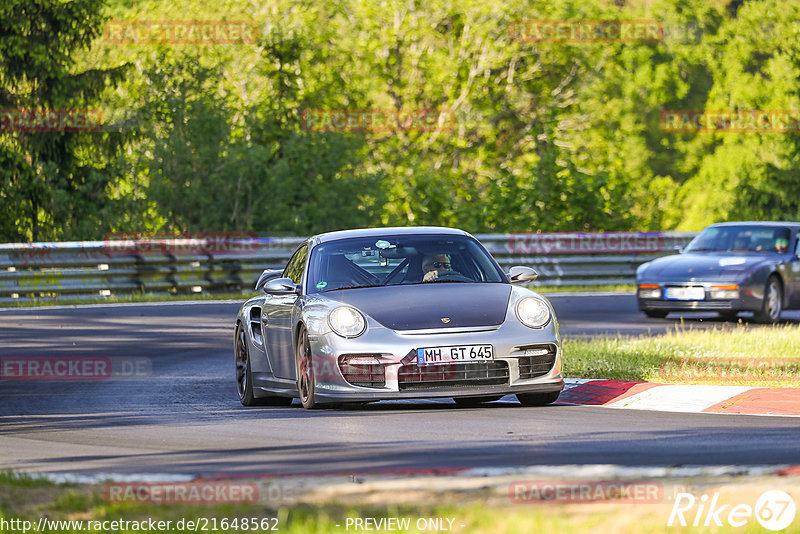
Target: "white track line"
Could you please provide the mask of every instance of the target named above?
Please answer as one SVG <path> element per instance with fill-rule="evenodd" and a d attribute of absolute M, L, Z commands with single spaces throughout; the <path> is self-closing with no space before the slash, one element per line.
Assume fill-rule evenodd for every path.
<path fill-rule="evenodd" d="M 744 476 L 769 476 L 793 466 L 789 465 L 733 465 L 707 466 L 693 465 L 676 467 L 666 466 L 624 466 L 613 464 L 575 465 L 554 465 L 526 466 L 491 468 L 470 468 L 455 473 L 441 474 L 406 474 L 371 472 L 357 473 L 358 479 L 368 479 L 373 481 L 388 480 L 434 478 L 439 479 L 469 477 L 500 477 L 515 476 L 548 477 L 571 479 L 604 480 L 621 479 Z M 135 474 L 115 473 L 80 474 L 76 473 L 44 473 L 27 473 L 31 478 L 48 480 L 55 483 L 70 483 L 87 484 L 113 482 L 168 483 L 190 482 L 205 475 L 142 473 Z M 294 480 L 313 480 L 321 484 L 327 481 L 337 483 L 342 478 L 350 475 L 342 474 L 319 475 L 311 473 L 306 475 L 300 473 L 283 476 L 271 473 L 265 480 L 275 483 Z M 234 472 L 229 474 L 237 481 L 261 479 L 263 474 L 252 473 L 253 477 L 243 477 Z M 210 480 L 225 481 L 224 476 L 217 476 Z"/>
<path fill-rule="evenodd" d="M 651 410 L 671 412 L 700 412 L 712 406 L 751 389 L 747 386 L 681 385 L 660 385 L 626 398 L 606 404 L 605 407 L 644 410 Z"/>

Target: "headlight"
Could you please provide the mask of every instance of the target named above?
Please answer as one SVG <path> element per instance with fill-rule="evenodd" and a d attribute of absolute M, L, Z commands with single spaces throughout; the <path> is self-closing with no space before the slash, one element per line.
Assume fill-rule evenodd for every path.
<path fill-rule="evenodd" d="M 366 330 L 366 322 L 362 314 L 352 307 L 346 306 L 342 306 L 333 310 L 330 314 L 328 320 L 330 325 L 334 332 L 340 336 L 347 338 L 352 338 L 360 336 Z"/>
<path fill-rule="evenodd" d="M 739 286 L 736 284 L 730 284 L 728 285 L 712 285 L 709 293 L 711 299 L 717 299 L 734 300 L 739 298 Z"/>
<path fill-rule="evenodd" d="M 532 297 L 528 297 L 521 300 L 517 303 L 516 310 L 517 316 L 520 321 L 527 326 L 533 328 L 540 328 L 546 325 L 549 321 L 551 316 L 549 308 L 545 302 L 537 298 Z"/>
<path fill-rule="evenodd" d="M 658 284 L 639 284 L 638 289 L 638 294 L 639 298 L 652 299 L 660 299 L 662 295 L 661 289 Z"/>

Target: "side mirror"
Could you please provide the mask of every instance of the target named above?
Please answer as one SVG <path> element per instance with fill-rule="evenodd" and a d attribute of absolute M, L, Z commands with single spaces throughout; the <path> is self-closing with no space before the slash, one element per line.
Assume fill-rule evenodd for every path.
<path fill-rule="evenodd" d="M 678 245 L 677 245 L 673 247 L 673 251 L 677 254 L 682 254 L 684 251 L 684 246 Z"/>
<path fill-rule="evenodd" d="M 298 288 L 292 279 L 288 278 L 277 278 L 268 281 L 264 284 L 263 289 L 266 293 L 274 295 L 279 295 L 298 294 Z"/>
<path fill-rule="evenodd" d="M 278 277 L 283 273 L 280 271 L 268 269 L 262 272 L 257 281 L 255 287 L 256 292 L 259 290 L 270 280 Z"/>
<path fill-rule="evenodd" d="M 511 283 L 517 283 L 536 280 L 538 277 L 537 271 L 532 268 L 524 266 L 515 266 L 510 268 L 508 275 Z"/>

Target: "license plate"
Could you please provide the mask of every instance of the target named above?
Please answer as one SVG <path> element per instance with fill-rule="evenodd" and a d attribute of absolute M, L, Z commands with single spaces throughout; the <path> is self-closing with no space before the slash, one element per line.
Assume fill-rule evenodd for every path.
<path fill-rule="evenodd" d="M 705 289 L 702 287 L 698 287 L 667 287 L 665 290 L 665 299 L 672 300 L 705 300 Z"/>
<path fill-rule="evenodd" d="M 482 361 L 489 361 L 493 360 L 493 349 L 492 345 L 470 345 L 468 346 L 449 346 L 422 348 L 417 348 L 417 364 L 420 366 L 445 363 L 458 363 Z"/>

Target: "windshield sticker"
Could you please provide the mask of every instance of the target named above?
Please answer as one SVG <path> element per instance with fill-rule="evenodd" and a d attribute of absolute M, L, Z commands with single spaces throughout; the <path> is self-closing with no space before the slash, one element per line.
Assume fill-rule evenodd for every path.
<path fill-rule="evenodd" d="M 325 288 L 327 286 L 327 282 L 323 281 L 320 282 L 316 284 L 316 288 L 321 289 Z"/>

